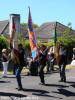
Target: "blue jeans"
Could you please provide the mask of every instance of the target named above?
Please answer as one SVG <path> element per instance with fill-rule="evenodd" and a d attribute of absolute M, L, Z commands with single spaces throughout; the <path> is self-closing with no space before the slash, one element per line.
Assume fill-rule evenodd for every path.
<path fill-rule="evenodd" d="M 17 67 L 16 70 L 16 77 L 18 85 L 19 90 L 21 87 L 22 89 L 21 77 L 20 75 L 23 67 L 19 66 L 21 67 Z"/>

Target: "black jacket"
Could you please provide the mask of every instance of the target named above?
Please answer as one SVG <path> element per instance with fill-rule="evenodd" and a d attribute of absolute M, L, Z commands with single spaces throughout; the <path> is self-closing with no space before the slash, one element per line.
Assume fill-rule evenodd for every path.
<path fill-rule="evenodd" d="M 39 58 L 41 63 L 40 64 L 46 65 L 47 55 L 48 50 L 47 49 L 41 52 L 40 53 Z"/>
<path fill-rule="evenodd" d="M 19 51 L 19 57 L 20 65 L 23 66 L 25 65 L 25 61 L 24 58 L 25 52 L 23 48 L 22 47 Z"/>
<path fill-rule="evenodd" d="M 65 64 L 66 66 L 67 62 L 67 51 L 64 49 L 61 55 L 59 55 L 59 66 L 61 64 Z"/>

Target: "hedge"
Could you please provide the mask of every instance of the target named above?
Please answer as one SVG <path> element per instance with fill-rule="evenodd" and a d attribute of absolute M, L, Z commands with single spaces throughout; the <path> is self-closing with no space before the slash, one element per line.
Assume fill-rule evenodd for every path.
<path fill-rule="evenodd" d="M 7 40 L 4 36 L 0 36 L 0 54 L 3 48 L 8 48 L 9 44 L 9 40 Z"/>

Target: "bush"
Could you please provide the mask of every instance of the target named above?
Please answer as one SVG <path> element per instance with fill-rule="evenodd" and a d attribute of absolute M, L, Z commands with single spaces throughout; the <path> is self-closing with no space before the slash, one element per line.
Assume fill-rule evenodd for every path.
<path fill-rule="evenodd" d="M 26 41 L 22 43 L 24 48 L 26 48 L 30 50 L 30 44 L 29 40 L 26 40 Z"/>
<path fill-rule="evenodd" d="M 58 44 L 61 45 L 59 44 L 64 44 L 64 45 L 67 50 L 67 56 L 70 61 L 72 58 L 73 49 L 75 46 L 75 37 L 71 35 L 71 36 L 66 34 L 58 38 Z"/>
<path fill-rule="evenodd" d="M 8 48 L 9 44 L 9 42 L 4 36 L 0 36 L 0 54 L 3 48 Z"/>
<path fill-rule="evenodd" d="M 47 47 L 48 46 L 52 47 L 53 45 L 54 47 L 54 42 L 52 41 L 53 42 L 46 43 L 37 43 L 38 47 L 42 45 L 43 44 Z"/>

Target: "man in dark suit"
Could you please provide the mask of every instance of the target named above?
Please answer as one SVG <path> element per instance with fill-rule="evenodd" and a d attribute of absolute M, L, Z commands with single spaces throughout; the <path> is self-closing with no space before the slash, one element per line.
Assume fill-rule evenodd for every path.
<path fill-rule="evenodd" d="M 39 60 L 40 62 L 39 63 L 40 67 L 39 74 L 41 82 L 40 84 L 43 85 L 45 85 L 44 74 L 44 70 L 43 72 L 45 65 L 46 67 L 46 62 L 48 50 L 50 48 L 47 48 L 47 50 L 45 45 L 41 45 L 41 48 L 39 54 Z"/>
<path fill-rule="evenodd" d="M 67 52 L 65 48 L 64 49 L 64 45 L 60 45 L 59 56 L 59 64 L 60 74 L 60 78 L 61 78 L 60 82 L 66 82 L 66 81 L 65 68 L 66 68 L 67 60 Z"/>

